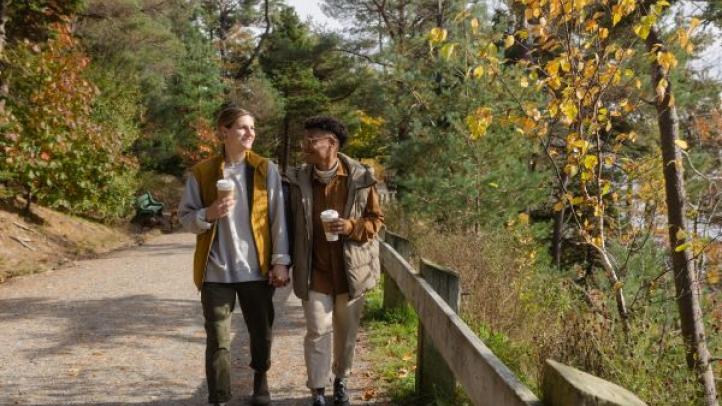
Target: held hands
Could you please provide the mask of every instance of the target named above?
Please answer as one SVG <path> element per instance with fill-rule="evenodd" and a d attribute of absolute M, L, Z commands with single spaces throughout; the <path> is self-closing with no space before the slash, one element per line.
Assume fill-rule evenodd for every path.
<path fill-rule="evenodd" d="M 290 280 L 289 275 L 288 266 L 284 265 L 277 264 L 273 265 L 268 274 L 269 280 L 269 284 L 275 286 L 273 287 L 280 288 L 286 286 Z"/>
<path fill-rule="evenodd" d="M 330 231 L 336 234 L 343 235 L 350 235 L 353 230 L 353 224 L 350 220 L 339 218 L 330 224 Z"/>
<path fill-rule="evenodd" d="M 206 210 L 206 221 L 211 222 L 219 218 L 227 216 L 233 208 L 235 204 L 235 199 L 231 196 L 220 199 L 216 199 Z"/>

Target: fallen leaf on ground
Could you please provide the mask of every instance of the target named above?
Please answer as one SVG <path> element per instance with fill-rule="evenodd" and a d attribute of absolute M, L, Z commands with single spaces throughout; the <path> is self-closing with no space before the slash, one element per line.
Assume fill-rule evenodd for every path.
<path fill-rule="evenodd" d="M 376 396 L 376 392 L 374 388 L 368 388 L 364 390 L 363 395 L 362 397 L 364 401 L 368 401 L 370 400 Z"/>

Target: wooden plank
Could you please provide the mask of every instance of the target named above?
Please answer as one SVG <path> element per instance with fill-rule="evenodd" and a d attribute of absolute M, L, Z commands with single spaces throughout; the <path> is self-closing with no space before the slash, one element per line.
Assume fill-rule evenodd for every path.
<path fill-rule="evenodd" d="M 383 308 L 388 311 L 390 311 L 403 308 L 406 304 L 405 298 L 396 284 L 393 278 L 389 277 L 384 268 L 382 262 L 382 272 L 384 272 L 383 285 Z M 384 234 L 384 240 L 388 242 L 398 252 L 407 259 L 411 256 L 411 246 L 410 242 L 402 237 L 387 230 Z"/>
<path fill-rule="evenodd" d="M 533 405 L 538 406 L 542 404 L 537 397 L 519 381 L 517 377 L 495 356 L 454 311 L 433 289 L 427 282 L 417 276 L 409 263 L 386 243 L 382 242 L 380 252 L 381 260 L 390 276 L 394 279 L 409 303 L 413 306 L 438 350 L 475 405 Z"/>
<path fill-rule="evenodd" d="M 450 368 L 434 345 L 431 337 L 424 326 L 424 322 L 419 320 L 418 335 L 416 381 L 416 392 L 422 397 L 430 396 L 437 392 L 448 396 L 454 393 L 456 385 L 456 380 Z M 420 275 L 446 302 L 454 312 L 458 313 L 460 301 L 459 277 L 457 273 L 432 263 L 422 258 Z"/>

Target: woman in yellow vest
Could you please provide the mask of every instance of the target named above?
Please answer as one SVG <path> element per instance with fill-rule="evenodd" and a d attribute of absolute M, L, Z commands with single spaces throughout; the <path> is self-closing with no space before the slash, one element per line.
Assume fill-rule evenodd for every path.
<path fill-rule="evenodd" d="M 230 323 L 237 296 L 250 337 L 251 365 L 255 373 L 252 400 L 253 405 L 268 405 L 271 401 L 265 372 L 270 368 L 270 353 L 274 312 L 272 298 L 275 287 L 285 286 L 289 279 L 288 268 L 290 261 L 281 179 L 276 164 L 250 151 L 255 137 L 254 118 L 249 112 L 233 105 L 222 107 L 216 119 L 217 134 L 223 143 L 221 153 L 199 163 L 191 169 L 179 209 L 180 220 L 187 230 L 197 235 L 197 240 L 194 258 L 194 282 L 200 291 L 207 337 L 206 350 L 206 371 L 210 404 L 223 405 L 231 399 L 230 378 Z"/>

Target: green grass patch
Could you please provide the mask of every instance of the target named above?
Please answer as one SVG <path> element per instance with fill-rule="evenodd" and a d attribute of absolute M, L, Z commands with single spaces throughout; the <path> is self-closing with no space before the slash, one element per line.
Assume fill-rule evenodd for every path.
<path fill-rule="evenodd" d="M 382 397 L 387 398 L 393 405 L 427 405 L 446 406 L 471 404 L 459 390 L 452 400 L 440 393 L 432 397 L 420 397 L 415 392 L 415 376 L 417 353 L 418 317 L 410 306 L 389 311 L 383 309 L 383 293 L 381 285 L 367 294 L 365 312 L 362 322 L 369 341 L 372 368 Z"/>

